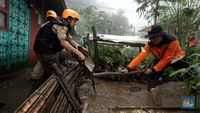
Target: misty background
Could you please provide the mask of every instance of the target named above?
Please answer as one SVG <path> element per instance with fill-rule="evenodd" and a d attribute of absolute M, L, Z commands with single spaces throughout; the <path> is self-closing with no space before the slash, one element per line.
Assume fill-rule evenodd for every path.
<path fill-rule="evenodd" d="M 136 11 L 137 7 L 138 9 L 138 4 L 133 0 L 82 0 L 65 0 L 67 7 L 75 10 L 78 11 L 81 16 L 81 18 L 76 29 L 77 33 L 81 35 L 85 35 L 85 33 L 91 32 L 91 26 L 95 24 L 98 33 L 102 34 L 123 35 L 143 35 L 144 33 L 138 31 L 142 31 L 148 24 L 148 22 L 141 17 L 139 15 Z"/>

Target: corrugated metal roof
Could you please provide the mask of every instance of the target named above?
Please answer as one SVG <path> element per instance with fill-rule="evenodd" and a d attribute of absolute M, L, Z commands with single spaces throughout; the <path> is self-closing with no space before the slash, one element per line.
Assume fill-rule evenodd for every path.
<path fill-rule="evenodd" d="M 99 44 L 110 44 L 114 45 L 112 44 L 117 45 L 128 45 L 133 47 L 137 47 L 144 46 L 148 41 L 148 39 L 144 38 L 139 37 L 141 36 L 126 36 L 112 35 L 100 34 L 96 37 L 98 38 L 97 40 Z M 93 36 L 90 35 L 89 38 L 89 40 L 93 40 Z"/>
<path fill-rule="evenodd" d="M 148 40 L 149 39 L 143 38 L 142 38 L 139 36 L 125 36 L 111 35 L 100 34 L 98 35 L 101 40 L 105 40 L 112 41 L 118 43 L 122 43 L 120 42 L 125 43 L 141 44 L 146 44 Z"/>

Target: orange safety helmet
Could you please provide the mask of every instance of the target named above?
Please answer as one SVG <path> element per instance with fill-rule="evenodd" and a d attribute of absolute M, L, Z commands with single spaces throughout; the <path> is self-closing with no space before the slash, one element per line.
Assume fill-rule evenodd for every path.
<path fill-rule="evenodd" d="M 66 19 L 66 18 L 71 17 L 75 19 L 78 19 L 79 21 L 80 16 L 77 12 L 71 9 L 65 9 L 62 14 L 62 17 Z"/>
<path fill-rule="evenodd" d="M 51 17 L 52 17 L 56 18 L 57 16 L 56 12 L 52 10 L 48 10 L 46 14 L 46 18 Z"/>

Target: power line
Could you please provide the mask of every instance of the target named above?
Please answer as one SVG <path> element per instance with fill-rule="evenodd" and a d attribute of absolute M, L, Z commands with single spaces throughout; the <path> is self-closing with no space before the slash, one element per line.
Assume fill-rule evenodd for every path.
<path fill-rule="evenodd" d="M 96 5 L 83 3 L 79 2 L 75 2 L 70 0 L 67 0 L 67 2 L 74 3 L 77 5 L 79 4 L 80 5 L 90 6 L 94 6 L 100 8 L 112 10 L 117 10 L 119 9 L 109 7 L 105 7 Z M 118 8 L 124 10 L 125 11 L 129 11 L 136 12 L 136 10 L 133 10 Z"/>

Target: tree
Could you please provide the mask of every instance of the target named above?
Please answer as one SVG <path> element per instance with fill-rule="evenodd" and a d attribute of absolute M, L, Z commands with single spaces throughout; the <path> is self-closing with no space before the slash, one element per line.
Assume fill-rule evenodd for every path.
<path fill-rule="evenodd" d="M 106 27 L 107 29 L 107 22 L 109 21 L 109 17 L 108 14 L 107 14 L 103 11 L 98 11 L 96 7 L 92 6 L 90 6 L 88 7 L 79 9 L 78 12 L 80 13 L 81 17 L 80 21 L 78 25 L 77 31 L 79 34 L 83 34 L 91 32 L 91 27 L 92 25 L 96 26 L 96 28 L 98 32 L 99 33 L 103 33 L 103 34 L 107 32 Z"/>
<path fill-rule="evenodd" d="M 124 15 L 124 11 L 122 10 L 118 10 L 116 14 L 114 12 L 111 16 L 112 23 L 111 28 L 111 34 L 120 35 L 124 35 L 128 34 L 128 33 L 131 29 L 131 25 L 130 25 L 128 20 Z"/>
<path fill-rule="evenodd" d="M 199 25 L 200 25 L 200 8 L 200 4 L 199 0 L 165 0 L 165 2 L 167 5 L 167 6 L 166 10 L 161 13 L 160 18 L 161 24 L 167 28 L 170 29 L 174 28 L 174 34 L 176 34 L 179 40 L 180 42 L 181 40 L 182 45 L 185 45 L 185 38 L 187 34 L 188 34 L 190 30 L 193 31 L 197 30 Z"/>
<path fill-rule="evenodd" d="M 164 29 L 168 30 L 169 33 L 177 35 L 177 37 L 183 46 L 184 44 L 185 46 L 185 38 L 189 31 L 190 30 L 194 31 L 197 30 L 200 24 L 200 1 L 198 0 L 153 0 L 149 1 L 143 0 L 136 0 L 137 3 L 141 5 L 139 7 L 137 10 L 140 14 L 144 16 L 149 20 L 151 21 L 154 17 L 154 24 L 156 24 L 158 19 L 160 20 L 160 24 L 164 27 Z M 161 3 L 163 4 L 165 5 L 161 5 Z"/>
<path fill-rule="evenodd" d="M 112 15 L 107 13 L 103 11 L 99 11 L 96 7 L 92 6 L 90 6 L 85 8 L 81 8 L 77 11 L 80 13 L 81 17 L 79 22 L 78 23 L 77 30 L 76 30 L 78 34 L 83 35 L 84 35 L 91 32 L 91 26 L 96 26 L 96 29 L 98 33 L 103 34 L 123 35 L 127 35 L 128 33 L 130 34 L 132 28 L 133 28 L 129 23 L 128 19 L 124 16 L 124 12 L 123 10 L 119 10 L 116 14 L 114 12 Z"/>
<path fill-rule="evenodd" d="M 159 3 L 159 2 L 163 0 L 135 0 L 140 6 L 138 7 L 136 11 L 141 14 L 139 15 L 142 16 L 143 16 L 150 21 L 153 19 L 154 19 L 154 24 L 158 23 L 157 22 L 157 19 L 160 13 L 159 14 L 159 9 L 160 11 L 161 7 Z"/>

